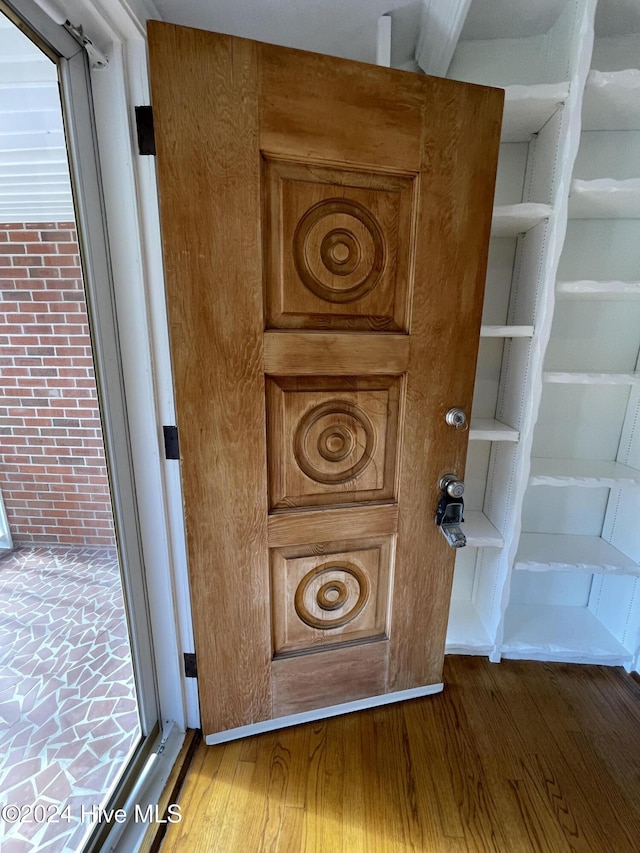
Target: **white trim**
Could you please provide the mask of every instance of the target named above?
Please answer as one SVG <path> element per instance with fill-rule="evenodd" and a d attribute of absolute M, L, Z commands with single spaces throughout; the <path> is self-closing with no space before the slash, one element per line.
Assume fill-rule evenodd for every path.
<path fill-rule="evenodd" d="M 35 0 L 35 2 L 51 19 L 56 25 L 64 25 L 66 21 L 66 16 L 59 5 L 58 0 Z"/>
<path fill-rule="evenodd" d="M 444 683 L 438 683 L 421 687 L 393 692 L 359 700 L 334 705 L 277 718 L 204 736 L 206 745 L 214 745 L 242 738 L 283 728 L 349 713 L 368 709 L 439 693 L 443 691 Z"/>
<path fill-rule="evenodd" d="M 450 0 L 446 3 L 436 0 L 422 0 L 420 26 L 415 53 L 415 59 L 422 70 L 427 74 L 445 77 L 461 34 L 472 0 Z"/>
<path fill-rule="evenodd" d="M 391 67 L 391 43 L 392 21 L 390 15 L 383 15 L 378 18 L 377 25 L 376 62 L 377 65 L 384 67 Z"/>
<path fill-rule="evenodd" d="M 112 493 L 112 502 L 118 540 L 136 681 L 138 689 L 138 702 L 143 732 L 147 734 L 157 722 L 159 712 L 142 556 L 138 513 L 121 357 L 122 351 L 118 344 L 118 324 L 114 302 L 114 291 L 103 200 L 103 190 L 96 149 L 96 130 L 92 113 L 89 74 L 84 53 L 80 51 L 69 60 L 59 59 L 61 90 L 72 181 L 76 205 L 76 221 L 81 252 L 88 311 L 92 330 L 92 343 L 103 424 L 103 434 Z"/>
<path fill-rule="evenodd" d="M 13 543 L 3 498 L 1 490 L 0 491 L 0 551 L 9 550 L 13 549 Z"/>
<path fill-rule="evenodd" d="M 146 20 L 163 18 L 152 0 L 57 0 L 57 4 L 68 19 L 77 25 L 81 25 L 85 34 L 97 45 L 108 54 L 110 45 L 138 38 L 146 41 Z"/>
<path fill-rule="evenodd" d="M 180 656 L 171 576 L 166 511 L 162 478 L 161 435 L 154 384 L 147 297 L 132 151 L 128 124 L 122 118 L 129 113 L 121 45 L 113 45 L 109 68 L 93 72 L 92 76 L 107 224 L 111 253 L 117 316 L 137 493 L 152 634 L 163 720 L 173 719 L 181 725 L 185 714 L 181 691 Z"/>

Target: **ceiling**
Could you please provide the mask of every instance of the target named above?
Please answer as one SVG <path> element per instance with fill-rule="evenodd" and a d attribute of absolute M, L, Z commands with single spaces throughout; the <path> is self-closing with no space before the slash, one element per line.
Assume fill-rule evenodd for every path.
<path fill-rule="evenodd" d="M 363 61 L 375 62 L 377 22 L 380 15 L 411 5 L 419 7 L 423 0 L 310 0 L 154 0 L 156 7 L 166 21 Z M 474 39 L 519 36 L 545 32 L 555 22 L 566 0 L 473 0 L 461 38 Z M 600 0 L 611 5 L 636 5 L 639 0 Z M 461 0 L 427 0 L 427 5 L 457 3 Z"/>
<path fill-rule="evenodd" d="M 377 20 L 384 13 L 408 4 L 408 0 L 153 0 L 164 21 L 206 29 L 321 53 L 373 63 L 376 58 Z"/>
<path fill-rule="evenodd" d="M 368 62 L 375 62 L 377 22 L 380 15 L 412 4 L 412 0 L 153 0 L 165 21 Z M 545 32 L 556 20 L 566 0 L 473 0 L 462 33 L 462 39 L 475 39 L 520 37 Z M 595 31 L 600 35 L 617 35 L 640 30 L 640 0 L 598 0 Z M 438 2 L 450 4 L 460 0 L 426 0 L 431 4 Z M 413 5 L 419 5 L 423 0 L 413 0 Z"/>

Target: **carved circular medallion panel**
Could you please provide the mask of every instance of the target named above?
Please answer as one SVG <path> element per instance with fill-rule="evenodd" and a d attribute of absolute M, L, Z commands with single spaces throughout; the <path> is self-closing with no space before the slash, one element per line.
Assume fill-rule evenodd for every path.
<path fill-rule="evenodd" d="M 304 575 L 296 589 L 294 603 L 296 612 L 299 618 L 310 627 L 322 630 L 336 629 L 345 626 L 361 613 L 369 597 L 370 587 L 367 576 L 363 570 L 355 564 L 341 561 L 325 563 L 315 567 Z M 342 613 L 335 616 L 329 615 L 342 609 Z"/>
<path fill-rule="evenodd" d="M 316 602 L 321 609 L 327 611 L 333 611 L 342 607 L 346 600 L 348 595 L 348 591 L 346 586 L 342 581 L 336 580 L 326 582 L 318 591 L 316 598 Z"/>
<path fill-rule="evenodd" d="M 318 483 L 340 485 L 354 479 L 362 473 L 370 463 L 375 452 L 376 436 L 374 427 L 366 413 L 359 407 L 347 401 L 335 399 L 314 407 L 305 414 L 299 423 L 294 435 L 293 448 L 296 462 L 306 476 Z"/>
<path fill-rule="evenodd" d="M 293 237 L 293 258 L 297 273 L 306 288 L 325 301 L 341 304 L 355 301 L 363 297 L 376 287 L 384 269 L 386 257 L 386 246 L 383 232 L 375 217 L 361 204 L 351 200 L 334 198 L 320 201 L 307 211 L 298 224 Z"/>

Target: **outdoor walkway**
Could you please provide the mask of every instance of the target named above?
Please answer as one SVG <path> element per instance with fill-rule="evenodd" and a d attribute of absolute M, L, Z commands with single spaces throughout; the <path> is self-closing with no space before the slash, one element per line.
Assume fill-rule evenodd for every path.
<path fill-rule="evenodd" d="M 1 853 L 65 853 L 78 850 L 84 835 L 92 828 L 87 812 L 102 804 L 140 736 L 130 653 L 116 552 L 110 549 L 22 548 L 0 558 L 0 808 L 5 807 L 0 827 Z M 23 807 L 23 815 L 14 823 L 10 822 L 16 810 L 6 809 L 7 804 Z"/>

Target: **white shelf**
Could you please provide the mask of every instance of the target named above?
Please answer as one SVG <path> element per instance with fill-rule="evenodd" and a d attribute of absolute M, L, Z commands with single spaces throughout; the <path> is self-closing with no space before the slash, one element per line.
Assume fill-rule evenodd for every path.
<path fill-rule="evenodd" d="M 489 520 L 482 512 L 465 510 L 464 515 L 465 522 L 462 525 L 462 529 L 465 534 L 467 541 L 467 545 L 473 547 L 493 547 L 502 548 L 504 545 L 504 539 L 497 529 L 493 526 Z"/>
<path fill-rule="evenodd" d="M 539 572 L 555 570 L 594 574 L 640 574 L 640 566 L 603 539 L 596 536 L 532 533 L 522 533 L 514 566 L 516 570 Z"/>
<path fill-rule="evenodd" d="M 584 130 L 640 130 L 640 69 L 629 69 L 621 71 L 606 72 L 593 70 L 589 73 L 584 96 L 582 126 Z"/>
<path fill-rule="evenodd" d="M 627 299 L 640 298 L 640 281 L 609 281 L 578 280 L 574 281 L 558 281 L 556 287 L 556 293 L 559 298 L 584 297 L 607 300 L 612 299 Z"/>
<path fill-rule="evenodd" d="M 469 431 L 469 440 L 504 441 L 517 442 L 519 439 L 519 431 L 514 428 L 495 420 L 482 418 L 472 418 Z"/>
<path fill-rule="evenodd" d="M 615 461 L 541 458 L 532 458 L 529 482 L 530 486 L 553 486 L 560 487 L 573 486 L 593 488 L 607 487 L 612 488 L 633 485 L 640 485 L 640 471 Z"/>
<path fill-rule="evenodd" d="M 481 330 L 481 338 L 523 338 L 532 337 L 534 330 L 534 325 L 482 325 Z"/>
<path fill-rule="evenodd" d="M 445 650 L 447 654 L 475 654 L 492 651 L 493 647 L 488 634 L 472 602 L 469 600 L 451 599 Z"/>
<path fill-rule="evenodd" d="M 551 205 L 536 203 L 520 203 L 522 204 L 502 205 L 494 207 L 491 231 L 493 237 L 517 236 L 529 230 L 549 218 L 554 213 Z"/>
<path fill-rule="evenodd" d="M 594 180 L 583 180 L 577 179 L 572 182 L 569 200 L 569 217 L 576 219 L 607 219 L 640 218 L 640 178 L 635 178 L 624 180 L 616 180 L 609 178 L 602 178 Z"/>
<path fill-rule="evenodd" d="M 558 605 L 510 604 L 505 615 L 504 639 L 501 651 L 502 657 L 535 660 L 545 660 L 582 663 L 599 663 L 611 665 L 621 665 L 634 658 L 598 620 L 586 607 Z"/>
<path fill-rule="evenodd" d="M 640 469 L 636 454 L 636 407 L 640 369 L 635 363 L 640 280 L 633 230 L 640 219 L 640 165 L 632 160 L 640 151 L 640 133 L 616 133 L 618 128 L 640 129 L 640 72 L 591 73 L 584 109 L 588 119 L 581 124 L 582 97 L 593 47 L 595 4 L 562 2 L 560 15 L 548 34 L 519 38 L 514 23 L 488 1 L 469 15 L 448 76 L 505 88 L 498 183 L 493 213 L 481 347 L 473 407 L 469 421 L 468 506 L 484 508 L 482 513 L 465 512 L 469 548 L 458 555 L 446 653 L 499 655 L 506 608 L 505 657 L 594 662 L 616 665 L 636 660 L 640 649 L 640 567 L 617 548 L 639 560 L 634 538 Z M 621 60 L 616 37 L 595 46 L 605 69 L 635 64 L 636 37 L 622 37 L 628 57 Z M 623 12 L 605 12 L 620 31 L 628 30 L 631 3 L 625 0 Z M 519 534 L 519 530 L 561 530 L 571 534 Z M 579 136 L 589 126 L 609 132 Z M 597 457 L 595 461 L 566 459 L 570 456 Z M 523 6 L 518 15 L 534 27 Z M 530 459 L 532 445 L 537 456 L 566 457 Z M 502 537 L 488 519 L 505 531 Z"/>
<path fill-rule="evenodd" d="M 569 81 L 549 84 L 523 85 L 513 85 L 505 87 L 505 99 L 501 138 L 501 142 L 527 142 L 543 127 L 556 111 L 567 99 L 569 92 Z"/>
<path fill-rule="evenodd" d="M 544 383 L 559 384 L 602 385 L 636 385 L 640 384 L 640 373 L 636 372 L 623 373 L 613 372 L 587 372 L 565 371 L 545 371 L 543 374 Z"/>

